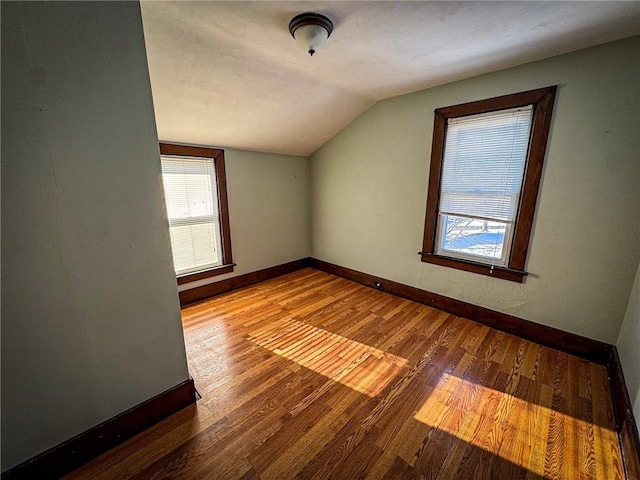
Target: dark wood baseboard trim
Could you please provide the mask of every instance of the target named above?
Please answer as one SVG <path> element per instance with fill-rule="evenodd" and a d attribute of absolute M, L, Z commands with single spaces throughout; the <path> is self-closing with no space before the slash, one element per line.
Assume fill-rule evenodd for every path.
<path fill-rule="evenodd" d="M 311 259 L 307 258 L 301 259 L 245 274 L 187 290 L 179 292 L 180 305 L 183 306 L 218 295 L 264 281 L 308 267 Z"/>
<path fill-rule="evenodd" d="M 633 413 L 633 409 L 630 397 L 625 382 L 621 363 L 618 355 L 617 348 L 613 345 L 611 360 L 608 365 L 608 370 L 612 393 L 613 403 L 619 439 L 623 457 L 623 461 L 627 479 L 640 479 L 640 440 L 637 425 Z"/>
<path fill-rule="evenodd" d="M 310 259 L 310 266 L 325 272 L 351 280 L 361 284 L 451 313 L 455 315 L 476 321 L 483 324 L 537 343 L 602 364 L 607 365 L 611 355 L 611 345 L 595 340 L 584 337 L 486 308 L 379 277 L 316 259 Z M 378 288 L 375 283 L 381 284 Z"/>
<path fill-rule="evenodd" d="M 27 461 L 8 470 L 1 475 L 2 480 L 27 479 L 57 479 L 67 474 L 96 457 L 116 446 L 174 413 L 195 402 L 196 398 L 193 378 L 174 387 L 46 451 Z"/>

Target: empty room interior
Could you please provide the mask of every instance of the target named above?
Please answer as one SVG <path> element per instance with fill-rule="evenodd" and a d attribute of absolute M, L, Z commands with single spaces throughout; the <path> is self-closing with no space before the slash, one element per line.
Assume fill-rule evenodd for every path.
<path fill-rule="evenodd" d="M 640 2 L 272 1 L 1 2 L 2 243 L 1 248 L 1 470 L 3 479 L 356 479 L 640 479 L 640 117 Z"/>

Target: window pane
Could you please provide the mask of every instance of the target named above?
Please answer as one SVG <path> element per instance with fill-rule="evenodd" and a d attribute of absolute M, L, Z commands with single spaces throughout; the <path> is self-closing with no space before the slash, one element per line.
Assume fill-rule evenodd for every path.
<path fill-rule="evenodd" d="M 175 269 L 177 274 L 193 272 L 222 264 L 220 222 L 214 160 L 209 158 L 161 156 L 166 204 L 170 225 L 170 232 Z"/>
<path fill-rule="evenodd" d="M 205 268 L 211 266 L 215 266 L 221 264 L 216 232 L 213 223 L 208 224 L 177 226 L 170 228 L 170 232 L 176 273 L 180 274 Z"/>
<path fill-rule="evenodd" d="M 521 109 L 514 109 L 450 119 L 447 127 L 441 187 L 440 211 L 444 213 L 482 217 L 513 222 L 516 214 L 528 148 L 532 110 L 529 106 Z"/>
<path fill-rule="evenodd" d="M 440 219 L 441 225 L 441 230 L 439 250 L 445 250 L 449 253 L 453 252 L 463 256 L 480 257 L 481 260 L 491 259 L 495 264 L 504 264 L 503 257 L 510 229 L 508 223 L 448 215 L 442 215 Z"/>
<path fill-rule="evenodd" d="M 167 212 L 170 219 L 182 218 L 186 218 L 194 216 L 200 216 L 213 215 L 213 203 L 212 180 L 208 174 L 186 174 L 166 173 L 164 177 L 165 191 L 167 196 L 173 200 L 167 204 Z"/>

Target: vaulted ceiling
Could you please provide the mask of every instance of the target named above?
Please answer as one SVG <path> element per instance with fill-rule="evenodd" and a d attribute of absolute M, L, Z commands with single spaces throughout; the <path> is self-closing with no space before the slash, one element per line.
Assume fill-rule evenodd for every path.
<path fill-rule="evenodd" d="M 457 2 L 453 1 L 325 2 L 241 2 L 141 2 L 147 52 L 159 137 L 163 140 L 271 152 L 309 155 L 379 100 L 635 35 L 640 33 L 640 2 Z M 294 15 L 307 11 L 322 13 L 332 19 L 335 28 L 326 46 L 312 57 L 300 49 L 288 32 L 288 23 Z"/>

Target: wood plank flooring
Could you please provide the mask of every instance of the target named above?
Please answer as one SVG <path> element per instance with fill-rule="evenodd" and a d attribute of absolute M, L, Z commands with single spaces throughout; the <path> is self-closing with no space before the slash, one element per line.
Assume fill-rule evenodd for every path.
<path fill-rule="evenodd" d="M 306 269 L 215 298 L 182 310 L 190 372 L 203 399 L 74 472 L 67 478 L 114 479 L 192 478 L 197 479 L 449 479 L 624 479 L 621 457 L 614 422 L 606 368 L 466 320 L 311 269 Z"/>

